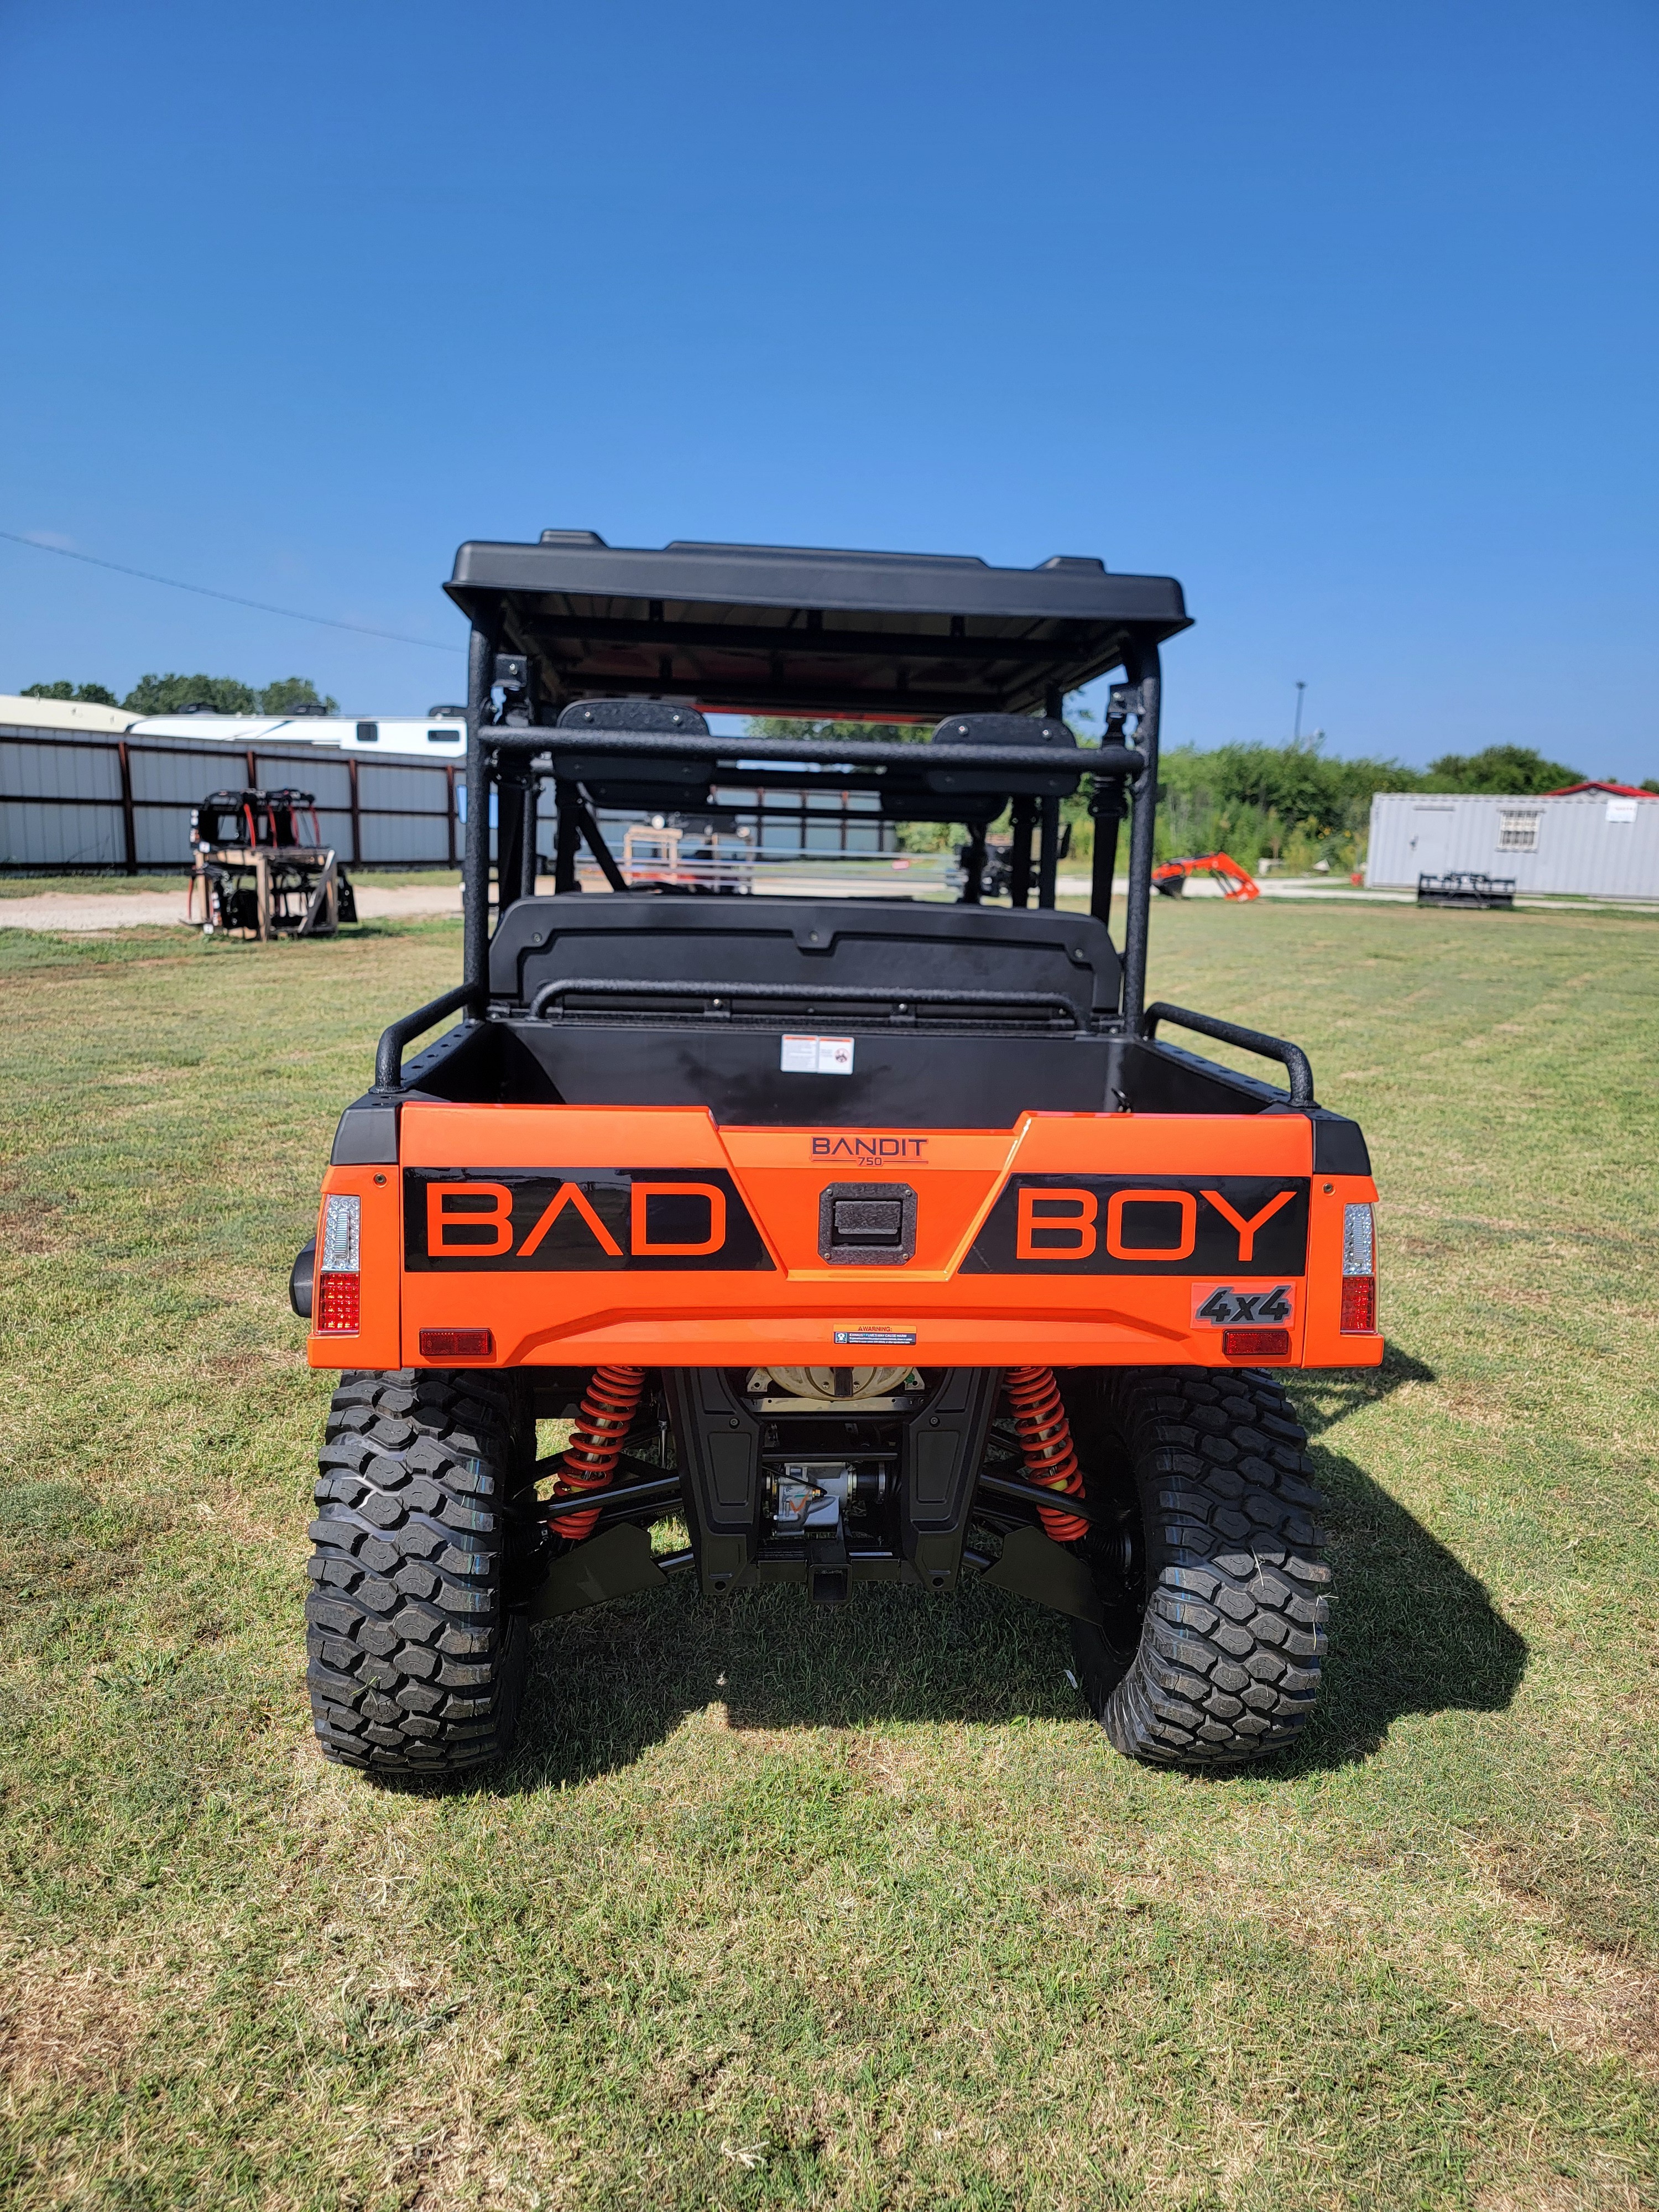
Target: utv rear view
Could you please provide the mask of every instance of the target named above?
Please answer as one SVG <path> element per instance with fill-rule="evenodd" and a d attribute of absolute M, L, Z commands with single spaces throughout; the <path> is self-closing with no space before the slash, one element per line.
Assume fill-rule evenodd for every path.
<path fill-rule="evenodd" d="M 471 620 L 464 981 L 385 1033 L 371 1090 L 341 1116 L 318 1226 L 294 1278 L 313 1366 L 343 1370 L 320 1457 L 307 1617 L 313 1711 L 328 1757 L 386 1773 L 461 1773 L 510 1747 L 533 1622 L 690 1576 L 709 1601 L 772 1581 L 838 1606 L 866 1583 L 915 1583 L 945 1598 L 972 1576 L 1069 1617 L 1080 1692 L 1123 1752 L 1183 1768 L 1237 1765 L 1293 1741 L 1317 1694 L 1328 1584 L 1302 1430 L 1283 1390 L 1286 1370 L 1378 1363 L 1370 1165 L 1358 1127 L 1317 1106 L 1302 1052 L 1249 1028 L 1145 1000 L 1162 641 L 1188 625 L 1179 586 L 1065 558 L 1024 572 L 968 560 L 691 544 L 623 551 L 583 532 L 545 532 L 540 544 L 464 545 L 447 590 Z M 880 823 L 944 822 L 966 831 L 959 897 L 833 896 L 764 869 L 774 810 L 844 807 L 849 793 Z M 600 826 L 603 814 L 749 830 L 756 862 L 719 880 L 630 884 Z M 1090 912 L 1057 906 L 1060 800 L 1085 788 L 1095 829 Z M 699 705 L 889 726 L 879 737 L 721 735 Z M 1067 693 L 1118 668 L 1103 742 L 1084 747 L 1060 717 Z M 1167 1042 L 1166 1024 L 1279 1063 L 1284 1085 L 1245 1076 Z M 1121 957 L 1107 929 L 1120 823 L 1130 821 L 1128 911 Z M 988 830 L 1008 815 L 1007 906 L 984 897 Z M 568 1444 L 538 1461 L 537 1422 L 573 1422 Z M 538 891 L 538 830 L 550 811 L 553 893 Z M 453 1014 L 458 1023 L 404 1065 L 404 1051 Z M 608 890 L 580 889 L 582 848 Z"/>

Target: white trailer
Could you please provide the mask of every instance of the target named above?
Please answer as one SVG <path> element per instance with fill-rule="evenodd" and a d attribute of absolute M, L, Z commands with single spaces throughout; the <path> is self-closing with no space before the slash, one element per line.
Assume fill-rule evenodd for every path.
<path fill-rule="evenodd" d="M 1564 795 L 1495 796 L 1449 793 L 1377 793 L 1372 800 L 1366 881 L 1371 886 L 1415 889 L 1420 876 L 1468 872 L 1514 879 L 1518 894 L 1552 893 L 1659 899 L 1659 796 L 1596 787 Z"/>
<path fill-rule="evenodd" d="M 423 718 L 356 718 L 303 714 L 284 717 L 242 717 L 198 713 L 148 717 L 133 723 L 128 733 L 133 737 L 167 737 L 222 742 L 246 749 L 256 745 L 309 744 L 376 757 L 397 755 L 440 761 L 465 758 L 466 731 L 464 709 L 443 706 Z"/>

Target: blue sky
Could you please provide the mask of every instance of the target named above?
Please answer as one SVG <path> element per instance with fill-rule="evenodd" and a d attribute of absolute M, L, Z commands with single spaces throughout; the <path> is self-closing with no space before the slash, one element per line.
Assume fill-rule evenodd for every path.
<path fill-rule="evenodd" d="M 1332 750 L 1428 757 L 1513 738 L 1599 775 L 1659 775 L 1655 467 L 1659 15 L 1649 0 L 1492 4 L 947 4 L 524 6 L 371 0 L 271 9 L 0 2 L 8 149 L 1 216 L 0 527 L 228 591 L 432 641 L 431 651 L 237 611 L 0 540 L 0 690 L 63 675 L 125 688 L 145 669 L 313 675 L 351 711 L 418 711 L 460 692 L 462 622 L 439 591 L 458 541 L 584 526 L 621 544 L 696 538 L 963 551 L 1021 565 L 1066 551 L 1182 578 L 1197 625 L 1166 653 L 1168 742 L 1276 739 L 1290 731 L 1296 678 Z"/>

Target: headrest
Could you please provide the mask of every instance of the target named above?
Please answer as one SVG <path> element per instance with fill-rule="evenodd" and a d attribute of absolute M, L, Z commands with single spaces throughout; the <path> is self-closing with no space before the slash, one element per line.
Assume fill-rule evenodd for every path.
<path fill-rule="evenodd" d="M 1076 748 L 1076 738 L 1062 720 L 1012 714 L 987 712 L 952 716 L 940 722 L 930 734 L 928 742 L 942 744 L 1062 747 Z"/>
<path fill-rule="evenodd" d="M 561 712 L 556 726 L 561 729 L 623 730 L 691 735 L 708 735 L 708 724 L 703 715 L 694 708 L 657 699 L 592 699 L 572 703 Z"/>

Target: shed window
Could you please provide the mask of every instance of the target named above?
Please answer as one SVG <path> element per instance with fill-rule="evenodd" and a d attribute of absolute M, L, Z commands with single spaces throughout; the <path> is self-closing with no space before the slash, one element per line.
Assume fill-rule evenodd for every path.
<path fill-rule="evenodd" d="M 1538 848 L 1540 813 L 1535 811 L 1500 810 L 1498 850 L 1508 852 L 1535 851 Z"/>
<path fill-rule="evenodd" d="M 359 744 L 378 743 L 380 736 L 378 722 L 361 720 L 356 723 L 356 739 Z"/>

